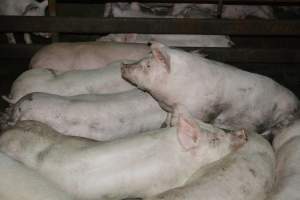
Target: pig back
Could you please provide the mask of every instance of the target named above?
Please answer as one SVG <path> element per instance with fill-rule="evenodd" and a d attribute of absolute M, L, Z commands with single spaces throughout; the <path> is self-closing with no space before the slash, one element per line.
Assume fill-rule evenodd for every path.
<path fill-rule="evenodd" d="M 38 51 L 33 57 L 30 62 L 30 68 L 43 68 L 54 69 L 61 72 L 73 70 L 93 69 L 102 68 L 111 63 L 117 61 L 126 59 L 133 60 L 138 60 L 142 58 L 150 51 L 148 45 L 138 44 L 128 44 L 109 42 L 79 42 L 75 43 L 55 43 L 47 46 Z"/>

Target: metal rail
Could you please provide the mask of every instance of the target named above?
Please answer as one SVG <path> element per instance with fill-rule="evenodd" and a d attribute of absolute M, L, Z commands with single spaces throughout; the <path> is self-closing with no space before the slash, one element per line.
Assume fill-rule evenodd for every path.
<path fill-rule="evenodd" d="M 274 36 L 300 36 L 300 20 L 239 20 L 217 19 L 186 19 L 164 18 L 94 18 L 66 17 L 36 17 L 28 16 L 24 17 L 16 16 L 0 16 L 0 32 L 54 32 L 77 33 L 128 33 L 133 32 L 137 33 L 160 34 L 204 34 L 209 35 L 213 34 L 218 35 L 251 35 Z"/>
<path fill-rule="evenodd" d="M 201 53 L 207 54 L 209 59 L 210 58 L 223 62 L 234 63 L 284 63 L 295 64 L 300 63 L 300 49 L 264 49 L 242 48 L 197 48 Z M 0 45 L 0 60 L 3 59 L 11 60 L 18 59 L 28 59 L 32 57 L 39 49 L 43 47 L 43 45 L 24 45 L 19 44 L 15 45 Z M 184 48 L 182 49 L 189 50 L 195 50 L 196 48 Z"/>
<path fill-rule="evenodd" d="M 58 0 L 58 3 L 97 3 L 116 2 L 131 2 L 133 1 L 142 2 L 157 3 L 155 2 L 164 3 L 207 3 L 216 4 L 220 1 L 218 0 L 130 0 L 82 0 Z M 226 4 L 273 4 L 271 5 L 278 4 L 300 4 L 300 0 L 224 0 L 223 3 Z"/>

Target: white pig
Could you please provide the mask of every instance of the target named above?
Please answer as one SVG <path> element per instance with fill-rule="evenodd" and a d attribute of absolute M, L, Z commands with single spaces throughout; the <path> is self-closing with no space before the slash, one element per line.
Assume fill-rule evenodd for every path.
<path fill-rule="evenodd" d="M 216 35 L 190 35 L 168 34 L 140 34 L 131 33 L 127 34 L 110 34 L 106 36 L 100 38 L 96 41 L 112 41 L 116 42 L 139 43 L 147 43 L 153 40 L 161 42 L 169 46 L 194 47 L 232 47 L 233 43 L 228 36 Z M 131 4 L 125 3 L 108 3 L 106 7 L 107 7 L 105 11 L 105 16 L 109 16 L 109 9 L 112 9 L 112 17 L 142 17 L 146 18 L 169 17 L 183 17 L 181 16 L 165 16 L 161 16 L 148 13 L 141 12 L 140 4 L 136 2 L 129 3 Z M 204 18 L 210 18 L 212 17 L 201 16 Z"/>
<path fill-rule="evenodd" d="M 110 140 L 151 130 L 160 128 L 167 116 L 166 112 L 162 110 L 156 101 L 148 94 L 136 89 L 126 92 L 113 94 L 99 95 L 83 95 L 67 97 L 42 93 L 33 93 L 24 97 L 15 104 L 11 106 L 10 121 L 10 125 L 18 121 L 27 120 L 35 120 L 47 124 L 59 132 L 65 135 L 78 136 L 103 141 Z"/>
<path fill-rule="evenodd" d="M 191 122 L 180 115 L 177 126 L 122 139 L 103 143 L 91 141 L 85 139 L 61 135 L 43 124 L 32 121 L 23 121 L 3 134 L 0 139 L 0 149 L 13 158 L 36 170 L 76 198 L 104 200 L 118 200 L 126 198 L 149 197 L 177 187 L 183 186 L 193 175 L 203 167 L 224 157 L 245 144 L 247 136 L 244 131 L 226 133 L 207 124 Z"/>
<path fill-rule="evenodd" d="M 18 162 L 0 152 L 0 199 L 3 200 L 71 200 L 71 197 L 70 197 L 56 186 L 48 181 L 37 172 L 30 169 Z"/>
<path fill-rule="evenodd" d="M 109 6 L 107 5 L 105 10 L 104 13 L 104 17 L 109 16 L 110 11 L 113 17 L 126 17 L 145 18 L 154 18 L 167 17 L 169 18 L 174 16 L 169 16 L 167 15 L 163 16 L 155 15 L 151 13 L 147 13 L 142 11 L 139 3 L 137 2 L 134 2 L 130 3 L 113 3 Z"/>
<path fill-rule="evenodd" d="M 106 36 L 100 38 L 96 41 L 106 41 L 134 43 L 142 43 L 146 44 L 154 40 L 162 43 L 168 46 L 187 47 L 229 47 L 233 46 L 233 42 L 231 41 L 229 37 L 220 35 L 191 35 L 169 34 L 142 34 L 129 33 L 125 34 L 110 34 Z"/>
<path fill-rule="evenodd" d="M 300 167 L 299 169 L 300 161 L 300 120 L 298 119 L 292 124 L 288 127 L 283 128 L 280 133 L 276 134 L 273 142 L 273 146 L 275 150 L 276 156 L 276 184 L 273 191 L 270 196 L 268 200 L 282 200 L 287 199 L 292 200 L 296 200 L 300 199 Z"/>
<path fill-rule="evenodd" d="M 272 7 L 268 6 L 238 5 L 224 5 L 222 11 L 221 18 L 234 19 L 244 19 L 249 16 L 265 19 L 275 19 Z M 174 4 L 172 15 L 174 16 L 183 15 L 186 17 L 197 18 L 209 18 L 209 16 L 211 16 L 210 18 L 214 18 L 218 15 L 217 14 L 218 5 L 214 4 L 185 4 L 177 3 L 179 4 Z M 208 17 L 202 17 L 206 15 Z"/>
<path fill-rule="evenodd" d="M 121 2 L 117 3 L 107 3 L 105 4 L 104 17 L 112 17 L 110 16 L 117 17 L 154 17 L 157 12 L 161 13 L 164 12 L 165 14 L 169 14 L 171 9 L 172 9 L 173 5 L 172 3 L 142 3 L 134 2 L 128 3 Z M 146 16 L 144 10 L 143 12 L 143 8 L 147 10 L 147 12 Z M 160 14 L 161 18 L 162 17 L 164 15 Z M 173 17 L 171 15 L 167 17 Z"/>
<path fill-rule="evenodd" d="M 38 69 L 32 69 L 24 72 L 13 82 L 9 96 L 5 98 L 8 102 L 12 103 L 16 103 L 20 98 L 30 93 L 35 92 L 42 92 L 64 96 L 70 96 L 82 94 L 92 94 L 115 93 L 130 90 L 134 88 L 134 86 L 122 78 L 120 69 L 121 67 L 121 62 L 116 62 L 111 64 L 104 68 L 97 69 L 66 71 L 68 72 L 61 73 L 55 70 L 42 68 Z"/>
<path fill-rule="evenodd" d="M 48 0 L 40 0 L 42 1 L 34 0 L 1 0 L 0 3 L 0 15 L 5 15 L 26 16 L 44 16 L 45 14 L 46 7 L 48 6 Z M 16 40 L 13 34 L 14 33 L 7 33 L 8 42 L 14 44 L 16 44 Z M 25 34 L 24 35 L 24 39 L 27 44 L 31 44 L 32 43 L 30 35 L 27 33 Z M 50 34 L 44 33 L 36 33 L 39 35 L 43 36 L 47 38 L 51 35 Z"/>
<path fill-rule="evenodd" d="M 236 152 L 217 162 L 207 166 L 207 170 L 202 170 L 201 173 L 195 174 L 191 180 L 184 186 L 166 192 L 155 197 L 146 198 L 145 200 L 224 200 L 264 200 L 269 192 L 271 191 L 274 181 L 275 175 L 275 158 L 273 150 L 269 143 L 259 135 L 255 134 L 249 134 L 249 141 Z"/>
<path fill-rule="evenodd" d="M 269 78 L 264 76 L 240 70 L 232 66 L 215 61 L 207 59 L 200 55 L 196 54 L 188 53 L 182 50 L 172 49 L 160 43 L 153 43 L 151 47 L 152 53 L 138 62 L 133 64 L 128 64 L 124 63 L 122 69 L 122 76 L 126 79 L 137 85 L 138 87 L 147 91 L 156 99 L 165 110 L 172 112 L 177 107 L 185 106 L 193 116 L 206 122 L 210 122 L 217 126 L 229 129 L 238 129 L 243 128 L 261 133 L 269 129 L 286 123 L 294 117 L 294 114 L 298 108 L 298 100 L 292 92 Z M 171 120 L 176 122 L 176 115 L 173 115 Z"/>
<path fill-rule="evenodd" d="M 78 42 L 74 43 L 57 43 L 51 44 L 43 48 L 36 53 L 33 57 L 30 62 L 30 68 L 45 68 L 54 69 L 61 72 L 73 70 L 91 69 L 95 69 L 104 67 L 113 62 L 122 60 L 126 59 L 131 60 L 137 60 L 143 57 L 150 51 L 148 45 L 138 44 L 125 44 L 110 42 Z"/>

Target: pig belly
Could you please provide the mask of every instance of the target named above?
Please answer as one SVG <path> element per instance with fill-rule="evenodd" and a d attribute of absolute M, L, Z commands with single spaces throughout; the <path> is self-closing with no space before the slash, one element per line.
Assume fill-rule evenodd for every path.
<path fill-rule="evenodd" d="M 162 110 L 154 99 L 148 94 L 135 89 L 131 91 L 108 95 L 82 95 L 70 97 L 65 97 L 41 93 L 36 93 L 30 94 L 21 99 L 18 103 L 13 106 L 11 117 L 13 122 L 25 120 L 35 120 L 45 123 L 65 135 L 78 136 L 103 141 L 110 140 L 136 134 L 142 132 L 159 128 L 166 118 L 166 112 Z"/>
<path fill-rule="evenodd" d="M 187 185 L 183 187 L 169 191 L 155 197 L 147 198 L 144 200 L 222 200 L 251 200 L 255 199 L 260 200 L 264 200 L 272 188 L 274 180 L 275 159 L 273 151 L 270 145 L 260 136 L 256 134 L 250 135 L 248 143 L 236 152 L 221 160 L 197 172 Z"/>
<path fill-rule="evenodd" d="M 62 72 L 73 70 L 95 69 L 102 68 L 113 62 L 127 59 L 130 60 L 138 60 L 145 56 L 150 50 L 147 45 L 137 44 L 127 44 L 108 42 L 86 42 L 81 43 L 57 43 L 49 45 L 43 48 L 36 53 L 33 57 L 30 62 L 30 68 L 44 68 L 53 69 Z"/>
<path fill-rule="evenodd" d="M 277 162 L 276 171 L 276 184 L 269 198 L 271 200 L 280 200 L 284 199 L 295 200 L 300 199 L 300 167 L 299 169 L 300 161 L 300 135 L 292 138 L 280 147 L 276 153 Z M 300 132 L 300 128 L 298 131 Z"/>
<path fill-rule="evenodd" d="M 71 71 L 59 74 L 57 74 L 57 71 L 46 69 L 32 69 L 25 72 L 18 77 L 14 82 L 12 86 L 10 94 L 8 100 L 11 103 L 15 103 L 22 97 L 28 94 L 35 92 L 42 92 L 46 93 L 59 95 L 64 96 L 70 96 L 84 94 L 97 94 L 114 93 L 126 91 L 135 88 L 133 85 L 123 79 L 122 79 L 120 70 L 121 66 L 121 62 L 117 62 L 111 64 L 105 68 L 101 69 L 87 70 L 83 70 Z"/>
<path fill-rule="evenodd" d="M 300 120 L 297 120 L 288 126 L 281 129 L 275 136 L 273 143 L 273 148 L 274 148 L 277 160 L 276 167 L 276 182 L 273 190 L 268 199 L 269 200 L 274 200 L 289 199 L 293 200 L 300 199 L 300 171 L 299 167 L 300 163 Z"/>
<path fill-rule="evenodd" d="M 65 193 L 49 182 L 44 178 L 36 172 L 30 169 L 16 161 L 13 160 L 2 153 L 0 153 L 0 199 L 3 200 L 55 200 L 71 200 L 71 198 Z"/>
<path fill-rule="evenodd" d="M 296 120 L 294 122 L 287 126 L 276 131 L 275 137 L 272 143 L 273 147 L 275 151 L 278 151 L 281 147 L 283 145 L 289 141 L 293 138 L 299 136 L 300 136 L 300 119 Z"/>

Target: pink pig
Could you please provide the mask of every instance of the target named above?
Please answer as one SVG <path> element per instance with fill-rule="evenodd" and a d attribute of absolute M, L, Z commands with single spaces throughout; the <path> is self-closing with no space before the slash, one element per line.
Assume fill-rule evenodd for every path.
<path fill-rule="evenodd" d="M 174 109 L 180 107 L 186 107 L 189 112 L 195 117 L 206 122 L 210 122 L 217 126 L 229 129 L 238 129 L 243 128 L 261 133 L 274 127 L 282 124 L 291 119 L 298 108 L 298 100 L 292 92 L 269 78 L 264 76 L 244 71 L 229 65 L 208 59 L 201 55 L 186 52 L 182 50 L 170 48 L 160 43 L 154 42 L 151 47 L 151 54 L 142 59 L 138 62 L 129 64 L 124 63 L 121 69 L 123 77 L 136 85 L 140 88 L 149 92 L 160 104 L 162 108 L 172 113 L 172 119 L 171 124 L 175 124 L 178 114 L 173 113 Z"/>

